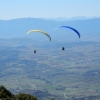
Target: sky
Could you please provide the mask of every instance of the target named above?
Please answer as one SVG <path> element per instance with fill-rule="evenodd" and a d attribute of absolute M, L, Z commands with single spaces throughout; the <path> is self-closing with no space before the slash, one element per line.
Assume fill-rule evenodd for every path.
<path fill-rule="evenodd" d="M 1 20 L 5 20 L 21 18 L 29 18 L 27 17 L 34 18 L 54 18 L 63 17 L 70 18 L 78 16 L 93 17 L 100 17 L 100 0 L 0 0 L 0 18 Z"/>

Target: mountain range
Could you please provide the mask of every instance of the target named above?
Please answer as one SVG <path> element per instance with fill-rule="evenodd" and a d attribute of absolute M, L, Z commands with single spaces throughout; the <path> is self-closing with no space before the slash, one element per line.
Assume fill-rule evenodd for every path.
<path fill-rule="evenodd" d="M 26 33 L 30 30 L 39 29 L 37 30 L 42 30 L 46 32 L 51 36 L 53 41 L 100 41 L 100 18 L 83 19 L 75 20 L 69 20 L 59 21 L 50 19 L 34 18 L 18 18 L 20 19 L 4 20 L 0 20 L 0 38 L 32 38 L 38 40 L 48 40 L 48 39 L 45 35 L 38 33 L 34 33 L 34 35 L 32 34 L 26 35 Z M 60 25 L 65 25 L 70 26 L 76 29 L 80 32 L 81 36 L 80 40 L 77 35 L 72 30 L 68 29 L 59 29 L 55 30 L 58 26 L 62 26 Z"/>

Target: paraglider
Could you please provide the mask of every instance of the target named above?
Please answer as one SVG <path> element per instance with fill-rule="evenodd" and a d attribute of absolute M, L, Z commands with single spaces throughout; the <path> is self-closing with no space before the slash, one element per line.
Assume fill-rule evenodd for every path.
<path fill-rule="evenodd" d="M 72 30 L 77 33 L 77 34 L 80 39 L 80 34 L 76 29 L 69 26 L 61 26 L 55 29 L 62 28 L 68 28 Z"/>
<path fill-rule="evenodd" d="M 64 46 L 63 48 L 62 46 L 62 50 L 65 50 Z"/>
<path fill-rule="evenodd" d="M 51 37 L 45 32 L 41 30 L 31 30 L 26 33 L 28 34 L 32 32 L 39 32 L 45 34 L 47 37 L 48 35 L 48 37 L 50 40 L 51 42 Z"/>
<path fill-rule="evenodd" d="M 34 53 L 36 53 L 36 50 L 34 50 Z"/>
<path fill-rule="evenodd" d="M 78 37 L 80 38 L 81 37 L 79 32 L 74 28 L 69 26 L 60 26 L 55 29 L 62 28 L 68 28 L 72 30 L 77 33 Z M 63 48 L 62 46 L 62 50 L 65 50 L 64 46 Z"/>
<path fill-rule="evenodd" d="M 51 42 L 51 37 L 45 32 L 41 30 L 31 30 L 26 33 L 29 34 L 32 32 L 38 32 L 42 33 L 48 37 Z M 34 53 L 36 53 L 36 50 L 34 50 Z"/>

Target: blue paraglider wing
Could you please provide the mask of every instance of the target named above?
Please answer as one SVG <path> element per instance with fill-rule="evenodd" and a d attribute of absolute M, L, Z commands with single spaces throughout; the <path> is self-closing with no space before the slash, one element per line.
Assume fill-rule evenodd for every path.
<path fill-rule="evenodd" d="M 71 29 L 77 33 L 80 39 L 80 33 L 75 29 L 69 26 L 61 26 L 57 28 L 67 28 Z"/>

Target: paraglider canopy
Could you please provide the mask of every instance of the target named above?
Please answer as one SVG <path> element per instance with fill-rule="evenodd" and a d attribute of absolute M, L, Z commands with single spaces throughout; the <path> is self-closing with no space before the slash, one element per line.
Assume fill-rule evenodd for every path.
<path fill-rule="evenodd" d="M 41 30 L 31 30 L 26 33 L 28 34 L 32 32 L 39 32 L 45 34 L 50 40 L 51 42 L 51 38 L 50 35 L 45 32 Z"/>
<path fill-rule="evenodd" d="M 80 34 L 75 28 L 68 26 L 60 26 L 55 29 L 62 28 L 68 28 L 72 30 L 77 33 L 77 34 L 80 39 Z"/>

